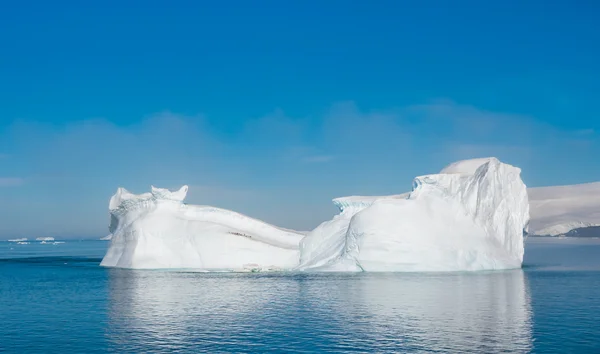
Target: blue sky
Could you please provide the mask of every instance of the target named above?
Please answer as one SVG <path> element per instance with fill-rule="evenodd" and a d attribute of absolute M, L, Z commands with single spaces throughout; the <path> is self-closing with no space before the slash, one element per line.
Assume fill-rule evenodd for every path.
<path fill-rule="evenodd" d="M 409 190 L 413 176 L 436 172 L 453 160 L 492 155 L 523 168 L 523 178 L 529 186 L 581 183 L 600 180 L 600 25 L 597 20 L 600 4 L 594 1 L 355 1 L 324 1 L 231 1 L 209 2 L 107 1 L 94 3 L 25 1 L 0 4 L 0 238 L 24 236 L 100 237 L 106 233 L 108 221 L 107 201 L 119 185 L 139 193 L 147 191 L 150 184 L 172 188 L 189 183 L 188 202 L 228 207 L 288 228 L 310 229 L 336 212 L 329 200 L 344 195 L 393 194 Z"/>

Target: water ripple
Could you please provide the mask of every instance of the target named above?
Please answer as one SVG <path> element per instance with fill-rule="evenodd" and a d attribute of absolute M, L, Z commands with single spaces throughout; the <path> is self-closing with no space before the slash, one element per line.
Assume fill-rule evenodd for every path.
<path fill-rule="evenodd" d="M 201 353 L 289 352 L 294 353 L 333 352 L 422 353 L 548 353 L 565 352 L 600 353 L 599 301 L 600 275 L 598 270 L 600 250 L 599 244 L 551 246 L 546 244 L 527 249 L 526 267 L 522 270 L 490 272 L 438 274 L 312 274 L 252 273 L 248 274 L 142 271 L 100 268 L 98 252 L 85 245 L 71 246 L 52 248 L 53 255 L 33 255 L 25 248 L 9 252 L 0 262 L 0 352 L 23 353 Z M 68 247 L 84 247 L 83 256 L 64 251 Z"/>

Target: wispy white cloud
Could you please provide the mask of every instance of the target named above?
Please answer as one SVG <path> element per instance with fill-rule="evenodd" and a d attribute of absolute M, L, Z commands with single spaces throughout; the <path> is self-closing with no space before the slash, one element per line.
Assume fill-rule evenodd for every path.
<path fill-rule="evenodd" d="M 364 109 L 352 102 L 336 103 L 322 113 L 308 117 L 290 117 L 281 109 L 226 131 L 202 116 L 187 116 L 166 112 L 152 115 L 132 124 L 120 126 L 106 119 L 91 119 L 59 125 L 20 121 L 5 129 L 0 141 L 11 141 L 10 152 L 20 159 L 3 157 L 2 168 L 7 173 L 28 178 L 5 177 L 0 180 L 0 187 L 24 185 L 17 190 L 4 189 L 3 198 L 13 198 L 11 203 L 22 200 L 22 213 L 33 207 L 44 213 L 35 226 L 40 230 L 63 230 L 68 224 L 71 232 L 91 233 L 95 230 L 104 230 L 107 199 L 120 185 L 138 193 L 146 192 L 151 184 L 160 187 L 178 187 L 184 184 L 191 185 L 188 202 L 220 206 L 249 214 L 286 227 L 312 228 L 311 220 L 325 220 L 334 211 L 329 202 L 331 198 L 352 194 L 388 194 L 404 192 L 415 175 L 436 172 L 452 161 L 492 155 L 523 168 L 528 184 L 570 183 L 566 177 L 600 179 L 599 171 L 592 163 L 600 149 L 595 130 L 565 131 L 531 116 L 491 111 L 446 100 L 437 100 L 424 104 L 383 109 Z M 15 222 L 6 228 L 24 228 Z M 307 210 L 319 210 L 319 213 L 303 213 Z M 72 215 L 80 215 L 74 222 Z"/>
<path fill-rule="evenodd" d="M 519 146 L 495 144 L 466 144 L 459 142 L 449 142 L 445 151 L 450 155 L 452 160 L 459 160 L 493 156 L 501 159 L 509 163 L 512 156 L 513 160 L 517 156 L 521 162 L 532 159 L 534 152 L 531 146 Z"/>
<path fill-rule="evenodd" d="M 575 133 L 575 134 L 583 136 L 588 136 L 593 135 L 595 134 L 595 130 L 590 128 L 589 129 L 585 129 L 577 130 Z"/>
<path fill-rule="evenodd" d="M 285 114 L 284 110 L 278 109 L 271 113 L 256 119 L 252 119 L 248 120 L 240 134 L 239 138 L 243 141 L 247 141 L 253 144 L 270 145 L 276 142 L 286 141 L 286 145 L 296 144 L 302 141 L 306 132 L 307 123 L 305 119 L 297 118 L 293 118 Z"/>
<path fill-rule="evenodd" d="M 325 154 L 319 149 L 313 146 L 290 146 L 283 149 L 282 154 L 283 158 L 287 161 L 294 163 L 299 162 L 311 164 L 314 163 L 325 163 L 330 162 L 334 160 L 336 156 L 331 154 Z"/>
<path fill-rule="evenodd" d="M 259 194 L 257 190 L 246 189 L 217 185 L 190 185 L 189 187 L 188 198 L 189 202 L 203 204 L 226 204 L 247 202 L 255 198 Z"/>
<path fill-rule="evenodd" d="M 314 156 L 308 156 L 303 158 L 304 163 L 325 163 L 334 160 L 335 156 L 331 155 L 316 155 Z"/>
<path fill-rule="evenodd" d="M 25 181 L 24 180 L 23 178 L 9 177 L 0 177 L 0 187 L 12 187 L 19 186 L 23 185 Z"/>

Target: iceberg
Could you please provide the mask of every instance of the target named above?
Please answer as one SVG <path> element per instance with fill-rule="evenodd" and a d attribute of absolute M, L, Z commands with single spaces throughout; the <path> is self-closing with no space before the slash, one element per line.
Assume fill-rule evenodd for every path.
<path fill-rule="evenodd" d="M 492 158 L 456 162 L 436 174 L 415 177 L 412 192 L 397 195 L 364 197 L 356 196 L 333 199 L 341 213 L 307 233 L 281 228 L 232 211 L 208 206 L 187 205 L 183 202 L 188 190 L 187 185 L 176 191 L 151 187 L 151 192 L 137 195 L 120 187 L 108 203 L 111 219 L 109 230 L 110 246 L 100 265 L 110 267 L 135 268 L 172 268 L 208 271 L 253 271 L 276 270 L 313 271 L 467 271 L 521 268 L 524 253 L 523 236 L 529 221 L 529 207 L 526 187 L 520 177 L 520 169 Z"/>
<path fill-rule="evenodd" d="M 12 239 L 6 240 L 9 242 L 25 242 L 29 239 L 25 238 L 19 238 L 17 239 Z"/>
<path fill-rule="evenodd" d="M 333 201 L 340 208 L 340 214 L 319 226 L 301 241 L 299 270 L 352 271 L 464 271 L 521 268 L 524 253 L 523 234 L 527 230 L 529 219 L 529 207 L 526 187 L 520 177 L 521 169 L 500 162 L 496 157 L 456 162 L 437 174 L 421 176 L 414 179 L 411 193 L 396 196 L 364 199 L 357 197 L 341 198 Z"/>
<path fill-rule="evenodd" d="M 52 237 L 40 237 L 36 238 L 36 241 L 40 241 L 45 242 L 53 241 L 56 240 Z"/>
<path fill-rule="evenodd" d="M 531 220 L 529 231 L 530 235 L 547 236 L 557 236 L 568 235 L 574 231 L 585 229 L 591 230 L 600 226 L 600 182 L 571 185 L 530 188 L 528 191 L 531 210 Z M 596 233 L 600 237 L 600 232 Z"/>
<path fill-rule="evenodd" d="M 299 244 L 304 234 L 277 227 L 253 218 L 228 210 L 207 206 L 189 205 L 182 203 L 189 189 L 186 185 L 174 193 L 166 189 L 152 187 L 150 193 L 135 195 L 121 187 L 110 200 L 109 207 L 111 218 L 109 229 L 111 236 L 111 244 L 100 265 L 110 267 L 159 269 L 168 268 L 208 270 L 251 271 L 287 269 L 297 266 L 299 255 Z"/>

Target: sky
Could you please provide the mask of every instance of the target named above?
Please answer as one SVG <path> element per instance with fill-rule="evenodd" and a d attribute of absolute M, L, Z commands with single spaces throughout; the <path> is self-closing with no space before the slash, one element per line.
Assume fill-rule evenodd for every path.
<path fill-rule="evenodd" d="M 150 185 L 175 189 L 186 183 L 190 188 L 186 202 L 229 208 L 284 227 L 309 230 L 336 213 L 330 199 L 350 195 L 386 195 L 409 191 L 414 176 L 437 172 L 454 160 L 492 156 L 522 168 L 522 178 L 529 187 L 600 181 L 600 3 L 596 1 L 312 1 L 106 1 L 98 2 L 25 0 L 0 3 L 0 238 L 51 236 L 69 238 L 103 237 L 108 233 L 108 200 L 120 185 L 136 193 L 148 192 Z"/>

